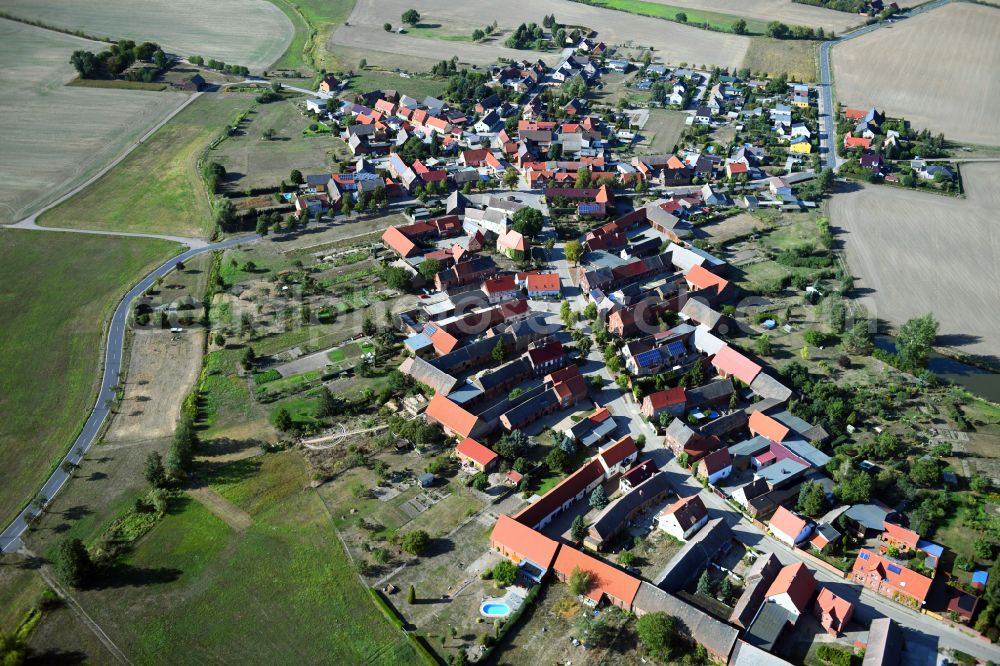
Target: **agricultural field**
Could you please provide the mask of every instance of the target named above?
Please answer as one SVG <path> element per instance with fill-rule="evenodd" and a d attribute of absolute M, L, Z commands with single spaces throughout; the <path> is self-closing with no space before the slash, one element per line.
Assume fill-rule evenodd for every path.
<path fill-rule="evenodd" d="M 427 0 L 418 7 L 423 19 L 428 22 L 446 24 L 453 33 L 468 32 L 496 21 L 501 32 L 513 30 L 520 21 L 541 23 L 543 15 L 553 13 L 561 24 L 585 26 L 597 31 L 600 39 L 612 46 L 652 46 L 665 64 L 714 65 L 733 68 L 740 66 L 751 39 L 731 34 L 710 32 L 668 21 L 659 21 L 618 11 L 576 3 L 547 1 L 513 0 L 504 4 L 478 3 L 449 3 L 444 0 Z M 396 40 L 407 36 L 387 36 L 382 27 L 386 21 L 398 26 L 401 13 L 411 6 L 405 0 L 359 0 L 350 18 L 350 28 L 341 28 L 333 35 L 332 43 L 423 56 L 438 60 L 454 53 L 464 59 L 458 48 L 469 49 L 478 59 L 491 60 L 497 56 L 497 46 L 455 43 L 446 44 L 413 38 L 407 52 L 396 48 Z M 539 53 L 531 51 L 514 51 L 516 59 L 537 57 Z"/>
<path fill-rule="evenodd" d="M 818 81 L 818 42 L 803 40 L 781 40 L 765 37 L 755 37 L 751 41 L 742 65 L 755 73 L 765 73 L 772 78 L 786 72 L 792 81 L 812 82 Z"/>
<path fill-rule="evenodd" d="M 749 27 L 752 20 L 765 24 L 777 19 L 788 25 L 798 25 L 822 29 L 827 32 L 841 33 L 850 27 L 859 25 L 864 22 L 860 17 L 847 13 L 830 10 L 810 5 L 796 3 L 791 0 L 669 0 L 666 5 L 684 8 L 691 22 L 699 21 L 688 9 L 729 14 L 746 18 Z M 663 4 L 660 0 L 647 0 L 652 3 Z"/>
<path fill-rule="evenodd" d="M 961 200 L 891 187 L 867 186 L 835 195 L 830 202 L 831 225 L 839 232 L 850 269 L 857 278 L 856 286 L 871 293 L 861 299 L 871 314 L 897 327 L 911 317 L 932 312 L 941 323 L 938 344 L 969 354 L 1000 358 L 1000 338 L 996 335 L 1000 321 L 1000 294 L 988 285 L 997 285 L 997 236 L 995 230 L 996 211 L 1000 203 L 1000 163 L 972 163 L 961 167 L 968 198 Z"/>
<path fill-rule="evenodd" d="M 223 4 L 200 2 L 196 0 L 153 0 L 137 4 L 128 0 L 110 0 L 67 4 L 58 0 L 11 0 L 4 3 L 4 10 L 14 16 L 39 21 L 56 27 L 77 30 L 99 37 L 158 42 L 166 50 L 182 56 L 198 55 L 248 67 L 252 70 L 266 69 L 284 53 L 293 36 L 293 24 L 278 7 L 264 0 L 231 0 Z"/>
<path fill-rule="evenodd" d="M 633 151 L 637 154 L 661 154 L 672 152 L 673 147 L 677 144 L 685 127 L 685 121 L 689 116 L 681 111 L 658 109 L 649 109 L 649 119 L 639 134 L 646 140 L 633 146 Z"/>
<path fill-rule="evenodd" d="M 180 249 L 178 245 L 163 241 L 5 229 L 0 232 L 0 317 L 5 322 L 0 333 L 0 413 L 5 414 L 0 424 L 0 448 L 6 461 L 0 473 L 0 516 L 11 516 L 19 506 L 28 502 L 37 487 L 69 446 L 92 405 L 99 378 L 99 356 L 106 323 L 125 287 Z"/>
<path fill-rule="evenodd" d="M 103 49 L 98 43 L 0 18 L 0 134 L 5 138 L 0 144 L 0 169 L 5 175 L 0 184 L 0 224 L 18 221 L 93 176 L 151 128 L 170 114 L 188 97 L 184 94 L 69 87 L 64 85 L 76 76 L 68 58 L 75 49 Z"/>
<path fill-rule="evenodd" d="M 210 153 L 210 159 L 223 165 L 227 169 L 226 188 L 231 191 L 242 191 L 249 188 L 277 186 L 282 180 L 287 180 L 292 169 L 298 169 L 303 173 L 329 173 L 334 162 L 351 157 L 343 141 L 332 134 L 307 137 L 302 134 L 314 120 L 296 101 L 282 101 L 257 106 L 241 125 L 240 133 L 229 138 Z M 270 141 L 261 140 L 261 134 L 271 128 L 276 138 Z"/>
<path fill-rule="evenodd" d="M 212 214 L 201 176 L 197 170 L 197 160 L 213 138 L 219 136 L 234 117 L 251 106 L 253 100 L 245 94 L 203 94 L 102 177 L 71 198 L 40 216 L 38 221 L 42 226 L 170 234 L 192 237 L 208 236 L 213 228 Z"/>
<path fill-rule="evenodd" d="M 133 548 L 120 566 L 130 583 L 79 592 L 76 599 L 136 664 L 161 663 L 169 653 L 171 663 L 204 663 L 206 658 L 215 661 L 284 661 L 291 655 L 304 663 L 413 663 L 417 659 L 402 633 L 395 629 L 375 607 L 342 548 L 321 500 L 308 486 L 307 467 L 298 452 L 288 451 L 228 464 L 203 463 L 194 469 L 206 493 L 213 500 L 209 506 L 185 493 L 174 499 L 172 508 Z M 230 519 L 237 514 L 249 519 L 236 528 Z"/>
<path fill-rule="evenodd" d="M 947 139 L 989 145 L 1000 145 L 1000 116 L 995 112 L 1000 100 L 1000 85 L 995 68 L 1000 59 L 1000 9 L 968 3 L 953 3 L 837 46 L 832 55 L 836 93 L 839 102 L 852 107 L 877 107 L 891 116 L 904 117 L 917 129 L 928 129 L 934 134 L 943 133 Z"/>

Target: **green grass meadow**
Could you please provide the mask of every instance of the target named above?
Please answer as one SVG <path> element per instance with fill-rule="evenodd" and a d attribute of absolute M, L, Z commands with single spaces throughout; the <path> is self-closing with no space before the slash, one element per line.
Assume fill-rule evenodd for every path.
<path fill-rule="evenodd" d="M 4 462 L 0 469 L 0 516 L 9 520 L 17 509 L 28 502 L 59 459 L 66 452 L 93 405 L 99 380 L 102 345 L 107 321 L 124 291 L 152 268 L 180 250 L 179 245 L 165 241 L 5 229 L 0 232 L 0 348 L 0 449 Z"/>
<path fill-rule="evenodd" d="M 752 19 L 735 15 L 676 6 L 643 0 L 588 0 L 588 4 L 650 17 L 659 18 L 678 22 L 677 15 L 682 12 L 687 18 L 686 23 L 693 24 L 707 23 L 712 29 L 727 32 L 732 32 L 733 24 L 742 17 L 747 23 L 747 34 L 765 34 L 767 22 L 757 19 Z"/>

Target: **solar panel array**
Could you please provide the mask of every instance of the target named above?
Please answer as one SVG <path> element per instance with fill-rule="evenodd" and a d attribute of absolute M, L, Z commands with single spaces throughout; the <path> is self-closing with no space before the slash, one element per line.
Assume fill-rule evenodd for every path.
<path fill-rule="evenodd" d="M 643 352 L 636 356 L 636 362 L 639 367 L 647 367 L 661 363 L 661 359 L 660 350 L 656 349 L 649 351 Z"/>
<path fill-rule="evenodd" d="M 683 342 L 677 341 L 668 343 L 667 350 L 672 356 L 681 356 L 686 352 L 686 348 Z"/>
<path fill-rule="evenodd" d="M 868 560 L 869 558 L 869 554 L 865 552 L 861 552 L 858 557 L 863 560 Z"/>
<path fill-rule="evenodd" d="M 899 566 L 893 564 L 889 564 L 888 566 L 888 570 L 893 573 L 896 574 L 900 574 L 901 570 Z"/>
<path fill-rule="evenodd" d="M 422 332 L 429 337 L 438 331 L 436 325 L 429 323 L 427 323 L 424 328 Z"/>

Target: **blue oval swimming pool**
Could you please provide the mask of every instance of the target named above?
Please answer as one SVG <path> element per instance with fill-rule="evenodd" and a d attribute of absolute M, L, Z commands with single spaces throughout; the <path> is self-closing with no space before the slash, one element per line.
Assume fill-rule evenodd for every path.
<path fill-rule="evenodd" d="M 491 603 L 484 603 L 481 607 L 481 614 L 487 617 L 505 617 L 509 615 L 511 611 L 506 603 L 498 603 L 495 602 Z"/>

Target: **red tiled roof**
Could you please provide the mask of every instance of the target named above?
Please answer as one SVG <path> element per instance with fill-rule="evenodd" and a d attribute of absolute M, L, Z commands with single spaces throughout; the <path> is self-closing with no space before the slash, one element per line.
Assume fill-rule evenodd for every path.
<path fill-rule="evenodd" d="M 499 457 L 495 452 L 471 438 L 465 437 L 456 447 L 456 451 L 460 454 L 470 459 L 483 466 L 488 465 Z"/>
<path fill-rule="evenodd" d="M 383 242 L 402 257 L 407 258 L 416 252 L 417 246 L 396 227 L 388 227 L 382 235 Z"/>
<path fill-rule="evenodd" d="M 772 531 L 776 529 L 794 540 L 800 534 L 807 524 L 806 520 L 796 515 L 784 507 L 779 505 L 777 509 L 769 521 L 769 525 Z"/>
<path fill-rule="evenodd" d="M 513 275 L 506 274 L 491 278 L 485 281 L 482 286 L 485 293 L 489 295 L 506 292 L 514 291 L 517 289 Z"/>
<path fill-rule="evenodd" d="M 630 456 L 635 454 L 639 451 L 633 439 L 629 434 L 603 450 L 598 455 L 604 462 L 608 468 L 618 464 Z"/>
<path fill-rule="evenodd" d="M 650 394 L 646 397 L 654 410 L 659 410 L 671 405 L 681 404 L 686 402 L 686 390 L 682 387 L 678 386 Z"/>
<path fill-rule="evenodd" d="M 524 236 L 515 230 L 511 229 L 498 238 L 498 245 L 501 247 L 518 251 L 526 251 L 526 242 Z"/>
<path fill-rule="evenodd" d="M 594 413 L 587 418 L 594 424 L 600 423 L 608 419 L 611 415 L 609 411 L 606 407 L 602 407 Z"/>
<path fill-rule="evenodd" d="M 522 298 L 504 303 L 499 306 L 503 318 L 506 319 L 519 315 L 524 314 L 528 311 L 528 305 L 527 300 Z"/>
<path fill-rule="evenodd" d="M 529 527 L 533 527 L 566 502 L 585 490 L 587 486 L 603 477 L 604 471 L 599 461 L 592 459 L 581 468 L 563 480 L 537 501 L 522 510 L 514 516 L 517 521 Z"/>
<path fill-rule="evenodd" d="M 435 349 L 439 355 L 444 355 L 453 351 L 460 346 L 459 341 L 452 335 L 438 326 L 430 338 Z"/>
<path fill-rule="evenodd" d="M 727 169 L 730 174 L 736 174 L 747 173 L 748 169 L 747 164 L 740 162 L 732 162 L 727 165 Z"/>
<path fill-rule="evenodd" d="M 842 623 L 852 612 L 854 604 L 846 599 L 840 597 L 835 594 L 828 588 L 821 588 L 815 604 L 824 612 L 831 615 L 836 618 Z"/>
<path fill-rule="evenodd" d="M 901 565 L 897 565 L 867 549 L 861 549 L 852 569 L 855 574 L 861 574 L 866 577 L 874 573 L 880 580 L 885 581 L 894 589 L 916 599 L 922 603 L 926 599 L 933 580 Z"/>
<path fill-rule="evenodd" d="M 782 442 L 791 430 L 775 419 L 759 411 L 755 411 L 750 415 L 749 420 L 748 427 L 751 433 L 755 435 L 761 435 L 775 442 Z"/>
<path fill-rule="evenodd" d="M 850 135 L 846 135 L 844 141 L 845 148 L 861 147 L 866 150 L 870 148 L 872 139 L 865 137 L 854 137 Z"/>
<path fill-rule="evenodd" d="M 447 429 L 464 437 L 469 437 L 478 424 L 479 420 L 477 416 L 466 411 L 443 395 L 438 393 L 433 396 L 429 403 L 425 413 L 428 418 L 439 423 Z"/>
<path fill-rule="evenodd" d="M 884 527 L 885 531 L 884 535 L 889 537 L 896 542 L 903 544 L 912 549 L 915 549 L 920 538 L 920 535 L 913 531 L 893 523 L 885 522 Z"/>
<path fill-rule="evenodd" d="M 683 529 L 686 530 L 707 515 L 707 510 L 699 495 L 695 494 L 681 499 L 667 507 L 658 515 L 663 516 L 676 514 L 675 518 Z"/>
<path fill-rule="evenodd" d="M 554 570 L 562 576 L 568 578 L 577 567 L 592 574 L 593 581 L 590 589 L 585 595 L 590 599 L 598 603 L 604 594 L 620 601 L 630 609 L 640 585 L 640 580 L 600 560 L 585 554 L 571 547 L 561 547 L 554 563 Z"/>
<path fill-rule="evenodd" d="M 712 365 L 719 370 L 735 377 L 749 385 L 762 370 L 760 366 L 727 345 L 724 345 L 715 355 L 712 360 Z"/>
<path fill-rule="evenodd" d="M 496 545 L 502 545 L 506 550 L 519 554 L 522 559 L 526 559 L 546 569 L 550 568 L 558 550 L 560 544 L 548 538 L 529 527 L 506 515 L 501 514 L 498 519 L 491 535 L 491 542 Z"/>
<path fill-rule="evenodd" d="M 709 476 L 726 468 L 731 465 L 731 458 L 727 447 L 723 447 L 711 453 L 700 461 L 698 470 L 706 476 Z M 704 472 L 700 469 L 704 465 Z"/>
<path fill-rule="evenodd" d="M 462 152 L 462 158 L 466 164 L 477 165 L 484 161 L 490 152 L 488 149 L 470 149 Z"/>
<path fill-rule="evenodd" d="M 694 265 L 685 276 L 685 280 L 697 289 L 706 289 L 714 286 L 719 294 L 728 286 L 729 282 L 723 278 L 712 273 L 702 266 Z"/>
<path fill-rule="evenodd" d="M 861 109 L 845 108 L 844 113 L 845 117 L 850 120 L 862 120 L 867 114 L 867 110 Z"/>
<path fill-rule="evenodd" d="M 566 354 L 560 341 L 554 341 L 542 347 L 528 350 L 527 354 L 533 366 L 537 366 L 563 357 Z"/>
<path fill-rule="evenodd" d="M 555 273 L 547 273 L 545 274 L 532 274 L 527 276 L 526 285 L 529 292 L 559 292 L 561 287 L 559 274 Z"/>
<path fill-rule="evenodd" d="M 811 597 L 815 589 L 815 578 L 811 570 L 804 563 L 800 562 L 783 567 L 774 580 L 764 597 L 769 598 L 787 593 L 796 609 L 801 613 L 806 610 Z"/>

